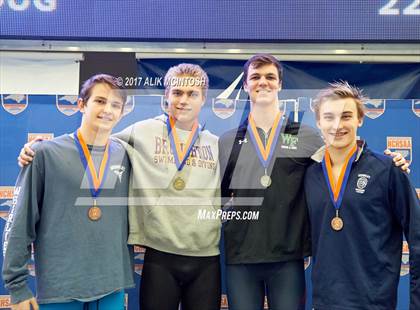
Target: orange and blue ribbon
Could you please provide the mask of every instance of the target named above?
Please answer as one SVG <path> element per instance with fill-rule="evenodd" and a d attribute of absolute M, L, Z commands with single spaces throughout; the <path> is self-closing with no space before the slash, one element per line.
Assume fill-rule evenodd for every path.
<path fill-rule="evenodd" d="M 345 190 L 348 180 L 353 162 L 354 162 L 357 154 L 357 145 L 355 145 L 350 151 L 348 155 L 346 156 L 345 163 L 340 172 L 340 174 L 336 184 L 335 184 L 333 175 L 332 170 L 331 161 L 328 149 L 326 150 L 324 158 L 322 162 L 322 166 L 323 172 L 328 188 L 331 200 L 336 210 L 338 211 L 341 205 Z"/>
<path fill-rule="evenodd" d="M 176 166 L 178 171 L 182 170 L 183 166 L 184 166 L 193 146 L 199 135 L 199 130 L 198 121 L 194 122 L 192 129 L 183 148 L 177 134 L 175 124 L 175 120 L 170 116 L 168 116 L 166 123 L 170 142 L 174 157 Z"/>
<path fill-rule="evenodd" d="M 250 113 L 248 117 L 248 125 L 247 131 L 249 132 L 250 136 L 255 148 L 260 161 L 264 168 L 267 168 L 269 165 L 278 141 L 280 131 L 282 127 L 282 113 L 279 112 L 276 117 L 274 121 L 273 126 L 270 132 L 266 146 L 262 143 L 261 139 L 254 121 Z"/>
<path fill-rule="evenodd" d="M 75 143 L 79 151 L 80 158 L 87 174 L 90 186 L 90 190 L 93 198 L 96 199 L 102 189 L 102 186 L 107 174 L 108 170 L 110 154 L 110 145 L 109 141 L 106 145 L 103 157 L 100 166 L 98 175 L 95 167 L 89 150 L 87 145 L 82 136 L 80 130 L 77 130 L 74 134 Z"/>

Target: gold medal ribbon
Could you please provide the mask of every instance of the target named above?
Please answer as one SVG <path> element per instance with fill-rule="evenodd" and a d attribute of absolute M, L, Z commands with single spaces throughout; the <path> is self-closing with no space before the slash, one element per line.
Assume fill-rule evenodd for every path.
<path fill-rule="evenodd" d="M 103 182 L 106 177 L 107 172 L 107 168 L 109 164 L 109 141 L 107 142 L 102 160 L 101 161 L 99 170 L 99 174 L 97 174 L 90 152 L 86 143 L 84 140 L 80 130 L 77 130 L 75 137 L 75 143 L 78 148 L 80 157 L 88 176 L 89 181 L 91 186 L 91 192 L 94 199 L 98 196 L 101 190 L 101 186 Z"/>
<path fill-rule="evenodd" d="M 248 117 L 248 131 L 250 135 L 252 141 L 257 152 L 257 154 L 264 168 L 267 168 L 274 153 L 274 150 L 277 143 L 282 122 L 281 119 L 282 113 L 278 112 L 278 113 L 274 121 L 273 126 L 270 132 L 266 147 L 262 142 L 253 118 L 252 119 L 251 113 Z"/>
<path fill-rule="evenodd" d="M 322 166 L 324 174 L 328 187 L 331 199 L 333 203 L 336 210 L 340 208 L 346 186 L 349 176 L 352 164 L 356 158 L 357 145 L 355 145 L 350 151 L 348 155 L 346 156 L 344 165 L 341 169 L 339 177 L 336 184 L 335 184 L 333 175 L 332 171 L 331 160 L 330 155 L 327 148 L 326 150 L 324 158 L 322 162 Z"/>
<path fill-rule="evenodd" d="M 198 121 L 194 122 L 192 129 L 185 144 L 184 148 L 182 148 L 176 129 L 175 124 L 175 120 L 170 116 L 168 116 L 167 124 L 168 134 L 174 155 L 175 161 L 178 171 L 182 170 L 194 144 L 198 137 L 199 132 L 198 127 Z"/>

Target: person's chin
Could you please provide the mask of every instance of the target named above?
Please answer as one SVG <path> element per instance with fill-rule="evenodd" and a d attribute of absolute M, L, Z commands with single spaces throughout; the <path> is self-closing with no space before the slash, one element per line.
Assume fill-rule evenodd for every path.
<path fill-rule="evenodd" d="M 257 97 L 255 101 L 256 104 L 262 106 L 271 105 L 274 101 L 275 103 L 276 98 L 273 98 L 269 96 L 259 96 L 261 97 Z"/>
<path fill-rule="evenodd" d="M 347 149 L 351 143 L 348 141 L 334 141 L 333 144 L 334 148 L 339 149 Z"/>
<path fill-rule="evenodd" d="M 180 112 L 182 113 L 178 113 L 177 118 L 178 121 L 181 122 L 190 122 L 191 120 L 191 114 L 190 116 L 188 112 Z"/>
<path fill-rule="evenodd" d="M 103 131 L 106 132 L 111 131 L 114 126 L 114 124 L 115 123 L 111 122 L 104 123 L 103 122 L 99 124 L 98 125 L 97 127 L 99 131 Z"/>

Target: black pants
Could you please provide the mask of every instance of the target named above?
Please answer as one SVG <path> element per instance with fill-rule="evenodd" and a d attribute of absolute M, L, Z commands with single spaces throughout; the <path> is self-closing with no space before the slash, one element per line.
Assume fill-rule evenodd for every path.
<path fill-rule="evenodd" d="M 264 297 L 267 293 L 268 306 L 270 310 L 290 310 L 305 309 L 305 283 L 304 264 L 303 260 L 295 260 L 286 262 L 247 264 L 235 264 L 227 265 L 227 279 L 228 301 L 230 310 L 247 310 L 264 309 Z"/>
<path fill-rule="evenodd" d="M 179 255 L 162 252 L 151 248 L 147 248 L 144 259 L 140 289 L 140 310 L 177 310 L 180 302 L 182 306 L 182 310 L 220 310 L 221 285 L 220 264 L 219 256 L 204 257 L 186 256 Z"/>

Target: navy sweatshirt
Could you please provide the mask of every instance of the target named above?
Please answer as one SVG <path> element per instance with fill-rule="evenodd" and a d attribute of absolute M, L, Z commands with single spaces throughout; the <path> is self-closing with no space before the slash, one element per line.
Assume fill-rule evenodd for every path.
<path fill-rule="evenodd" d="M 321 164 L 323 150 L 312 156 L 317 161 L 308 168 L 305 178 L 305 192 L 310 214 L 312 241 L 313 265 L 312 272 L 313 294 L 313 307 L 317 309 L 340 310 L 360 309 L 372 310 L 395 309 L 397 302 L 397 291 L 400 274 L 403 236 L 404 234 L 409 245 L 410 255 L 410 310 L 420 309 L 420 288 L 419 283 L 420 269 L 420 206 L 415 190 L 411 184 L 407 175 L 394 165 L 391 158 L 373 152 L 361 145 L 355 161 L 352 166 L 339 213 L 344 223 L 343 229 L 337 232 L 332 229 L 330 223 L 335 214 L 335 210 L 331 201 Z"/>

